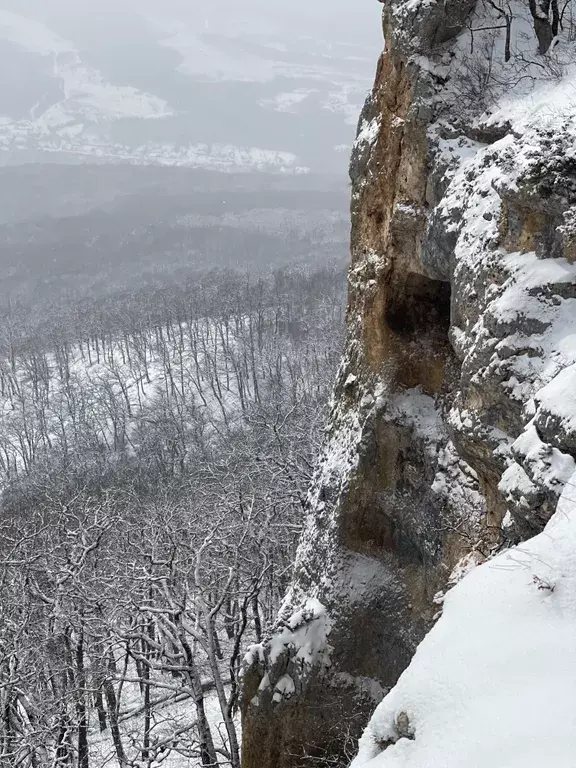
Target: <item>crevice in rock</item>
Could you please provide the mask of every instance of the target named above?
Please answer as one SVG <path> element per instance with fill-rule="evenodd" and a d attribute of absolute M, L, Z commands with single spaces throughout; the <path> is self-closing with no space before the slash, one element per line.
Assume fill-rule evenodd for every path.
<path fill-rule="evenodd" d="M 450 283 L 429 278 L 421 274 L 413 272 L 408 274 L 402 289 L 392 292 L 386 311 L 386 322 L 389 328 L 396 334 L 402 336 L 414 336 L 429 335 L 447 337 L 450 325 Z"/>

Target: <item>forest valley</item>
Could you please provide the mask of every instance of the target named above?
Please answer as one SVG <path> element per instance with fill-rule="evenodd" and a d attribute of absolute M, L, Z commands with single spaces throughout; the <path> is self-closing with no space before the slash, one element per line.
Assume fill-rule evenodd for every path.
<path fill-rule="evenodd" d="M 0 437 L 0 765 L 63 767 L 217 765 L 240 766 L 237 703 L 241 662 L 248 645 L 261 639 L 266 626 L 274 619 L 290 576 L 307 490 L 322 437 L 329 391 L 340 355 L 346 284 L 342 271 L 326 269 L 320 272 L 284 270 L 259 278 L 222 270 L 183 280 L 179 285 L 128 293 L 45 312 L 33 323 L 28 306 L 4 305 L 0 326 L 0 405 L 3 425 Z"/>

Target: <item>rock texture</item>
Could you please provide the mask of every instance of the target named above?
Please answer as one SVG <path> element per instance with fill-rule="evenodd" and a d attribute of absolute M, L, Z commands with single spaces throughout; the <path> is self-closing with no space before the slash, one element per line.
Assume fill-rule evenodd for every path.
<path fill-rule="evenodd" d="M 352 159 L 352 234 L 347 343 L 335 390 L 327 443 L 309 498 L 309 511 L 291 586 L 274 633 L 250 652 L 245 673 L 243 708 L 244 768 L 293 768 L 317 765 L 346 765 L 371 711 L 409 663 L 417 646 L 433 624 L 442 593 L 469 568 L 506 544 L 520 541 L 543 529 L 576 465 L 576 422 L 562 393 L 576 393 L 576 163 L 565 150 L 575 142 L 571 120 L 560 112 L 543 128 L 521 114 L 512 120 L 473 113 L 487 99 L 499 99 L 496 92 L 475 97 L 477 62 L 464 39 L 471 25 L 490 26 L 470 1 L 420 2 L 393 0 L 384 5 L 385 52 L 379 63 L 374 89 L 365 106 Z"/>

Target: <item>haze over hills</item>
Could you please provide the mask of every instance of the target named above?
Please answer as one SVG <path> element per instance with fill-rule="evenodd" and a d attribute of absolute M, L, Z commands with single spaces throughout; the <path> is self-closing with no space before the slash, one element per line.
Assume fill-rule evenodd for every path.
<path fill-rule="evenodd" d="M 329 184 L 329 178 L 310 174 L 304 176 L 224 173 L 188 168 L 138 167 L 126 165 L 63 165 L 49 163 L 0 168 L 0 306 L 12 299 L 34 306 L 107 296 L 119 290 L 137 290 L 141 287 L 175 282 L 190 274 L 215 269 L 233 269 L 262 272 L 288 265 L 318 268 L 333 264 L 342 269 L 347 257 L 348 233 L 347 192 L 343 184 Z"/>
<path fill-rule="evenodd" d="M 0 768 L 576 768 L 576 245 L 576 0 L 315 0 L 0 0 L 0 651 Z M 346 168 L 353 127 L 380 50 L 382 6 L 386 44 Z"/>
<path fill-rule="evenodd" d="M 0 297 L 36 304 L 73 295 L 106 294 L 138 284 L 164 282 L 191 271 L 219 268 L 260 269 L 294 263 L 305 265 L 342 264 L 348 249 L 347 163 L 359 112 L 373 77 L 374 61 L 381 46 L 378 2 L 364 0 L 357 8 L 344 0 L 270 5 L 262 1 L 206 3 L 180 0 L 102 0 L 0 0 Z M 245 172 L 261 172 L 248 181 Z"/>
<path fill-rule="evenodd" d="M 60 0 L 44 4 L 36 0 L 3 0 L 0 9 L 0 134 L 1 162 L 8 164 L 56 156 L 59 160 L 82 159 L 193 166 L 220 170 L 241 169 L 344 172 L 359 112 L 373 77 L 374 62 L 381 45 L 377 3 L 299 2 L 279 6 L 255 0 L 240 5 L 229 0 L 212 4 L 168 0 L 160 6 L 151 0 L 95 3 Z"/>
<path fill-rule="evenodd" d="M 0 0 L 0 691 L 0 763 L 29 768 L 52 765 L 85 768 L 117 766 L 240 768 L 239 696 L 242 658 L 277 614 L 288 581 L 343 339 L 350 218 L 347 164 L 359 109 L 369 88 L 380 37 L 377 0 L 334 0 L 279 2 L 245 0 Z M 182 596 L 200 612 L 176 615 L 172 608 Z M 170 603 L 166 612 L 154 593 L 159 584 Z M 180 645 L 172 641 L 175 621 Z"/>

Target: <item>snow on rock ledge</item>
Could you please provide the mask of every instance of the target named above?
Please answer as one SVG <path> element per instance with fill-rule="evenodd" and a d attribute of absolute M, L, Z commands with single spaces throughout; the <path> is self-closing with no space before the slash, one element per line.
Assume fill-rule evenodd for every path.
<path fill-rule="evenodd" d="M 324 606 L 317 600 L 311 598 L 287 620 L 279 622 L 272 640 L 269 644 L 258 644 L 251 647 L 248 652 L 245 661 L 248 668 L 256 664 L 265 664 L 267 668 L 272 669 L 280 663 L 285 671 L 291 664 L 295 668 L 299 684 L 305 681 L 307 672 L 316 667 L 322 668 L 329 665 L 331 648 L 328 641 L 331 623 Z M 269 673 L 265 673 L 258 687 L 259 694 L 272 691 L 272 700 L 276 702 L 293 694 L 296 688 L 294 678 L 288 673 L 283 674 L 272 686 Z M 252 703 L 258 707 L 257 695 Z"/>
<path fill-rule="evenodd" d="M 461 382 L 448 419 L 460 454 L 478 472 L 484 489 L 491 487 L 493 520 L 499 525 L 508 511 L 506 532 L 515 542 L 537 533 L 552 515 L 565 482 L 575 467 L 573 454 L 576 446 L 576 404 L 574 367 L 576 363 L 576 264 L 572 260 L 564 213 L 576 196 L 571 184 L 569 149 L 576 141 L 576 131 L 561 112 L 552 123 L 511 126 L 515 132 L 464 156 L 432 218 L 424 261 L 430 258 L 435 269 L 440 269 L 439 249 L 434 243 L 452 241 L 448 260 L 443 267 L 450 276 L 454 296 L 450 335 L 461 363 Z"/>
<path fill-rule="evenodd" d="M 360 751 L 351 768 L 487 768 L 494 765 L 509 768 L 574 768 L 576 751 L 576 714 L 573 704 L 576 679 L 576 472 L 566 485 L 556 512 L 542 533 L 519 546 L 506 551 L 469 573 L 445 598 L 443 616 L 418 648 L 412 663 L 376 711 L 360 743 Z"/>

